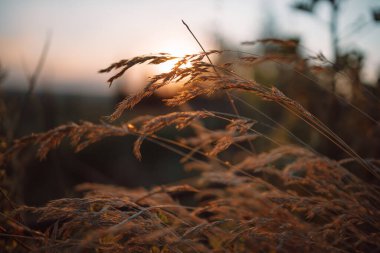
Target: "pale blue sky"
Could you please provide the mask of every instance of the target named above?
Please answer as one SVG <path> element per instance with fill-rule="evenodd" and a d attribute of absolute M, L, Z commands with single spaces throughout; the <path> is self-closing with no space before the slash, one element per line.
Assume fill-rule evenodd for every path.
<path fill-rule="evenodd" d="M 200 51 L 198 47 L 182 24 L 181 18 L 188 23 L 207 49 L 212 49 L 216 46 L 215 33 L 219 34 L 232 45 L 244 50 L 250 50 L 239 45 L 242 41 L 258 39 L 263 29 L 263 25 L 271 16 L 276 17 L 275 23 L 279 32 L 284 35 L 301 36 L 302 43 L 308 48 L 316 52 L 323 51 L 328 57 L 330 53 L 327 24 L 320 20 L 328 20 L 329 12 L 325 5 L 321 4 L 317 10 L 317 19 L 302 13 L 293 11 L 290 7 L 294 0 L 215 0 L 211 1 L 199 0 L 162 0 L 158 1 L 150 0 L 129 1 L 115 0 L 67 0 L 63 1 L 53 0 L 0 0 L 0 60 L 9 72 L 8 85 L 20 80 L 26 86 L 24 79 L 24 68 L 31 72 L 36 63 L 48 30 L 53 32 L 51 46 L 44 70 L 41 76 L 40 88 L 56 91 L 63 90 L 71 92 L 99 92 L 105 94 L 111 93 L 105 82 L 108 76 L 97 74 L 97 70 L 117 60 L 138 55 L 166 51 L 174 53 L 188 53 Z M 380 53 L 377 42 L 380 38 L 380 25 L 370 25 L 366 26 L 354 36 L 346 38 L 343 45 L 348 48 L 357 47 L 363 50 L 367 56 L 365 78 L 371 81 L 375 80 L 380 64 Z M 370 21 L 369 7 L 380 6 L 379 0 L 345 0 L 340 21 L 340 30 L 344 32 L 361 15 L 363 19 Z M 139 80 L 139 71 L 131 77 Z"/>

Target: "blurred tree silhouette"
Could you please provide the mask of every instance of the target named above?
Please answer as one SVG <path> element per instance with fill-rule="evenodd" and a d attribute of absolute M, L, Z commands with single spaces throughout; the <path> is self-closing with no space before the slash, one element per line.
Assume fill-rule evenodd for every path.
<path fill-rule="evenodd" d="M 360 50 L 356 49 L 350 51 L 346 51 L 338 45 L 343 38 L 338 29 L 338 23 L 341 7 L 345 1 L 339 0 L 303 0 L 294 2 L 293 8 L 300 10 L 312 15 L 319 4 L 326 1 L 331 11 L 329 26 L 333 59 L 332 64 L 333 70 L 331 81 L 331 94 L 336 96 L 329 96 L 326 111 L 318 112 L 319 117 L 327 121 L 332 130 L 351 141 L 352 145 L 357 149 L 365 156 L 371 155 L 377 157 L 379 156 L 378 150 L 379 130 L 379 126 L 377 112 L 379 108 L 379 99 L 374 95 L 375 91 L 363 84 L 360 74 L 363 66 L 364 56 Z M 353 35 L 364 27 L 365 23 L 351 28 L 349 35 Z M 372 9 L 373 17 L 373 22 L 379 22 L 379 10 Z M 327 144 L 324 149 L 329 149 L 328 154 L 336 158 L 336 151 L 332 150 Z M 352 132 L 356 132 L 360 137 L 355 134 L 353 136 Z M 361 138 L 364 134 L 367 138 Z"/>
<path fill-rule="evenodd" d="M 316 8 L 319 4 L 323 2 L 327 2 L 331 10 L 331 15 L 329 23 L 329 28 L 331 40 L 331 48 L 333 53 L 334 59 L 335 64 L 334 65 L 336 71 L 340 71 L 346 66 L 344 60 L 340 63 L 340 57 L 346 58 L 346 55 L 341 55 L 339 44 L 339 40 L 341 39 L 341 35 L 338 30 L 338 23 L 341 7 L 344 2 L 343 0 L 297 0 L 292 6 L 297 10 L 305 12 L 311 15 L 313 14 Z M 373 18 L 374 22 L 380 22 L 380 9 L 373 8 L 372 10 Z M 364 25 L 360 25 L 352 28 L 351 33 L 357 32 L 358 30 L 363 28 Z"/>

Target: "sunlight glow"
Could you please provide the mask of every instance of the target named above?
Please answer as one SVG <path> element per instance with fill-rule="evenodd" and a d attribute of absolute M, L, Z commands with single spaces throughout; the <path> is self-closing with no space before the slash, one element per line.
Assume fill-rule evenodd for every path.
<path fill-rule="evenodd" d="M 177 59 L 169 61 L 159 64 L 158 66 L 158 70 L 160 73 L 169 72 L 172 70 L 175 65 L 180 59 Z M 189 54 L 190 53 L 185 51 L 185 50 L 177 48 L 178 49 L 173 49 L 165 51 L 165 53 L 168 53 L 176 57 L 183 57 L 187 54 Z M 190 62 L 185 63 L 187 64 L 181 66 L 181 68 L 187 68 L 192 66 Z"/>
<path fill-rule="evenodd" d="M 160 73 L 169 72 L 173 69 L 175 65 L 180 59 L 177 59 L 169 61 L 159 64 L 158 66 L 158 70 Z M 179 67 L 182 68 L 188 68 L 192 66 L 193 65 L 189 62 L 186 63 Z M 177 56 L 176 54 L 175 56 Z M 180 57 L 182 57 L 181 55 Z"/>
<path fill-rule="evenodd" d="M 166 86 L 165 86 L 158 90 L 158 93 L 160 96 L 169 97 L 173 95 L 181 88 L 183 83 L 187 81 L 186 78 L 177 83 L 172 83 Z M 177 59 L 165 62 L 158 65 L 157 74 L 170 72 L 175 66 L 175 65 L 180 59 Z M 177 57 L 183 57 L 190 52 L 186 52 L 184 49 L 180 48 L 172 48 L 170 49 L 163 52 L 165 52 Z M 187 68 L 192 67 L 192 66 L 191 62 L 186 62 L 188 63 L 182 65 L 180 68 Z"/>

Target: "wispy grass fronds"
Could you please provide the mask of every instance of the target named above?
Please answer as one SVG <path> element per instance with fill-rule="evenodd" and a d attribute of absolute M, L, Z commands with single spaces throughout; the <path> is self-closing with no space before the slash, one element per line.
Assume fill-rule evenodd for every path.
<path fill-rule="evenodd" d="M 0 156 L 0 161 L 4 162 L 12 157 L 27 147 L 35 145 L 37 146 L 37 157 L 40 159 L 44 159 L 49 151 L 59 146 L 66 136 L 69 139 L 72 146 L 75 147 L 75 151 L 78 152 L 85 148 L 89 145 L 109 136 L 122 136 L 130 134 L 127 125 L 118 127 L 107 124 L 96 124 L 86 121 L 78 124 L 72 123 L 62 125 L 46 132 L 42 133 L 29 135 L 15 141 L 11 148 Z"/>
<path fill-rule="evenodd" d="M 32 213 L 38 225 L 33 229 L 44 232 L 40 239 L 42 250 L 46 247 L 63 251 L 99 249 L 105 251 L 122 251 L 126 249 L 138 252 L 158 252 L 163 250 L 167 252 L 208 252 L 213 251 L 234 252 L 257 252 L 253 249 L 288 252 L 339 252 L 366 251 L 380 249 L 378 229 L 380 225 L 378 206 L 380 202 L 377 187 L 366 184 L 333 161 L 319 157 L 302 148 L 290 147 L 282 147 L 276 150 L 253 157 L 250 165 L 246 162 L 238 166 L 249 174 L 249 177 L 235 168 L 228 170 L 205 170 L 194 185 L 163 186 L 150 190 L 134 189 L 94 184 L 79 185 L 78 190 L 86 192 L 83 198 L 56 200 L 41 208 L 22 207 L 16 213 Z M 193 200 L 194 205 L 190 207 L 178 204 L 189 198 Z M 29 237 L 25 231 L 24 243 L 30 243 Z M 32 243 L 38 244 L 38 240 Z"/>
<path fill-rule="evenodd" d="M 260 84 L 252 80 L 248 80 L 240 76 L 226 68 L 208 63 L 202 61 L 206 54 L 201 52 L 199 55 L 184 56 L 179 62 L 184 62 L 191 61 L 193 67 L 179 68 L 179 65 L 174 67 L 171 72 L 160 74 L 152 77 L 150 82 L 142 91 L 135 95 L 130 96 L 119 104 L 115 111 L 110 117 L 111 121 L 121 116 L 124 110 L 132 107 L 142 99 L 153 94 L 158 89 L 168 84 L 170 81 L 187 77 L 190 78 L 183 86 L 182 90 L 178 94 L 171 98 L 165 100 L 166 104 L 172 106 L 177 106 L 185 103 L 201 95 L 210 95 L 220 90 L 240 90 L 252 93 L 265 100 L 275 102 L 304 121 L 340 148 L 347 154 L 354 159 L 378 179 L 380 179 L 380 174 L 378 170 L 369 164 L 359 155 L 344 141 L 298 102 L 288 97 L 275 87 L 268 87 Z M 212 51 L 212 53 L 220 54 L 224 51 Z"/>

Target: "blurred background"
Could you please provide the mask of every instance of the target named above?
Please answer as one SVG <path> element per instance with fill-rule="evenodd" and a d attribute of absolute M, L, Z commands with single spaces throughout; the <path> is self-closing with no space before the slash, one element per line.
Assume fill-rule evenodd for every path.
<path fill-rule="evenodd" d="M 241 52 L 215 59 L 221 63 L 242 55 L 246 52 L 261 55 L 292 55 L 300 59 L 322 53 L 331 63 L 333 73 L 316 74 L 302 70 L 294 71 L 294 66 L 269 62 L 252 66 L 236 66 L 236 71 L 265 84 L 277 86 L 286 94 L 298 101 L 323 121 L 363 157 L 380 158 L 379 104 L 380 38 L 380 2 L 375 0 L 223 0 L 206 1 L 196 0 L 176 1 L 172 0 L 158 1 L 122 1 L 72 0 L 60 1 L 38 0 L 33 1 L 11 0 L 0 0 L 0 45 L 1 147 L 4 151 L 16 138 L 35 132 L 41 132 L 71 121 L 87 120 L 97 122 L 102 116 L 109 115 L 119 101 L 129 93 L 139 90 L 145 83 L 147 76 L 168 70 L 170 65 L 151 67 L 138 66 L 109 88 L 107 82 L 108 76 L 96 72 L 116 61 L 144 54 L 165 52 L 180 56 L 201 51 L 199 47 L 180 20 L 185 20 L 206 49 L 233 49 Z M 190 176 L 183 171 L 178 161 L 180 157 L 163 148 L 146 142 L 143 147 L 143 162 L 138 162 L 131 154 L 133 137 L 107 139 L 77 154 L 65 145 L 50 154 L 44 162 L 36 161 L 33 152 L 23 153 L 7 171 L 11 185 L 20 202 L 33 205 L 40 205 L 53 198 L 74 195 L 73 187 L 80 182 L 94 182 L 123 185 L 128 187 L 149 186 L 171 182 Z M 301 122 L 278 108 L 245 94 L 243 99 L 285 126 L 301 139 L 323 154 L 336 159 L 345 158 L 345 154 Z M 174 109 L 163 106 L 158 96 L 170 96 L 174 90 L 166 89 L 156 96 L 146 100 L 132 111 L 126 113 L 125 118 L 143 114 L 161 114 Z M 294 41 L 298 46 L 290 51 L 275 45 L 242 45 L 243 41 L 252 41 L 264 38 L 276 38 Z M 211 103 L 201 98 L 193 102 L 192 107 L 228 111 L 226 101 L 218 97 Z M 287 133 L 262 127 L 261 131 L 279 140 L 292 142 Z M 240 105 L 240 109 L 245 116 L 269 123 L 260 113 Z M 174 135 L 169 129 L 164 135 Z"/>

